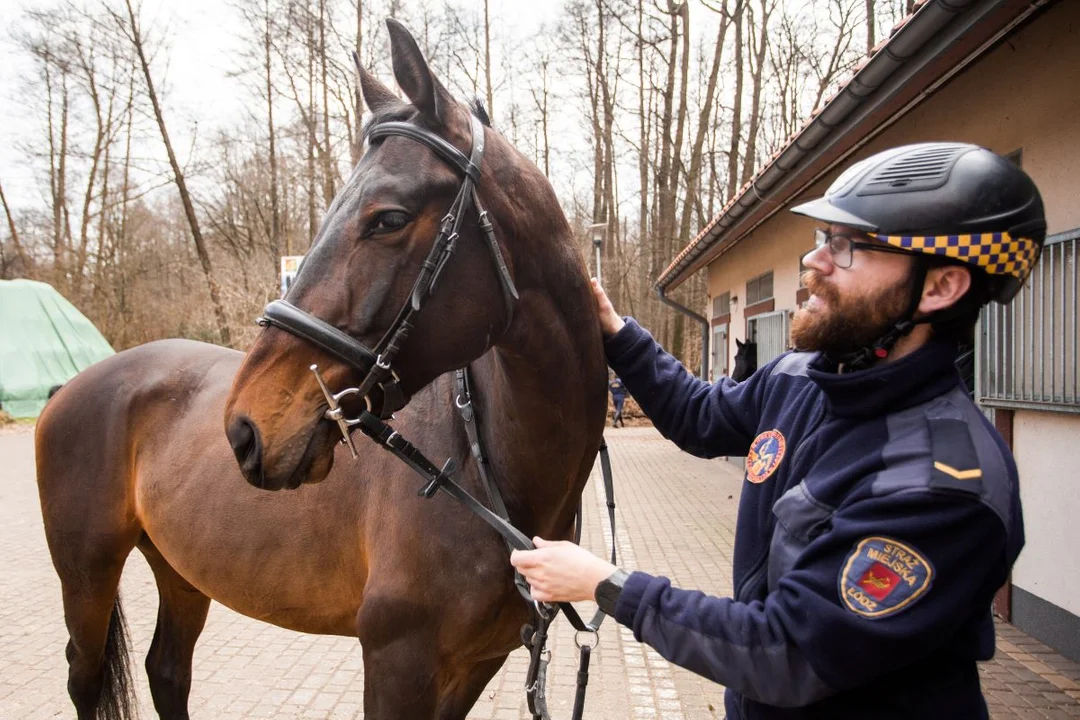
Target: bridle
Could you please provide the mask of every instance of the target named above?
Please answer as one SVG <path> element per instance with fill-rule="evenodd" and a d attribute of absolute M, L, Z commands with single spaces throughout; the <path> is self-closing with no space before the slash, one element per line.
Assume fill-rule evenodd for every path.
<path fill-rule="evenodd" d="M 463 176 L 459 191 L 443 219 L 429 254 L 423 263 L 409 297 L 375 348 L 371 349 L 334 326 L 280 299 L 269 303 L 257 323 L 263 327 L 274 326 L 308 342 L 361 373 L 361 384 L 332 393 L 315 364 L 310 367 L 327 402 L 324 418 L 336 422 L 353 457 L 359 457 L 350 434 L 355 427 L 427 481 L 418 494 L 429 499 L 442 489 L 502 535 L 509 549 L 535 550 L 530 539 L 511 524 L 498 487 L 492 480 L 477 426 L 476 413 L 472 404 L 467 368 L 455 371 L 456 406 L 466 425 L 470 447 L 494 510 L 484 506 L 454 480 L 456 466 L 452 457 L 440 468 L 384 421 L 408 402 L 392 363 L 413 328 L 413 319 L 434 292 L 440 276 L 457 247 L 462 220 L 472 204 L 477 213 L 479 229 L 493 259 L 501 287 L 509 325 L 518 294 L 495 237 L 493 227 L 476 194 L 484 152 L 484 125 L 471 114 L 472 144 L 470 158 L 442 138 L 422 128 L 404 122 L 388 121 L 376 124 L 366 132 L 369 143 L 390 136 L 405 137 L 425 145 Z M 533 623 L 522 628 L 522 641 L 530 651 L 530 663 L 525 682 L 529 708 L 536 720 L 549 720 L 545 692 L 546 669 L 550 655 L 546 648 L 547 630 L 560 608 L 573 627 L 580 654 L 572 719 L 581 720 L 591 651 L 598 640 L 598 629 L 606 614 L 599 610 L 587 625 L 569 603 L 547 604 L 534 601 L 522 576 L 515 572 L 515 582 L 522 597 L 533 606 Z M 600 454 L 612 538 L 611 563 L 615 563 L 615 510 L 610 465 L 606 443 L 601 441 Z M 356 418 L 347 417 L 339 401 L 352 394 L 362 398 L 367 406 Z M 382 391 L 382 403 L 376 416 L 369 395 L 375 387 Z M 578 642 L 580 632 L 593 635 L 593 644 Z M 576 528 L 580 539 L 581 511 L 579 506 Z"/>
<path fill-rule="evenodd" d="M 472 133 L 472 149 L 469 157 L 438 135 L 407 122 L 387 121 L 368 128 L 366 135 L 369 144 L 391 136 L 405 137 L 426 146 L 447 164 L 462 174 L 462 182 L 454 201 L 441 221 L 438 233 L 414 283 L 409 297 L 374 349 L 370 349 L 339 329 L 283 300 L 275 300 L 267 305 L 257 323 L 263 326 L 275 326 L 307 341 L 360 372 L 363 378 L 358 386 L 333 394 L 335 404 L 348 395 L 356 395 L 365 401 L 368 412 L 373 411 L 369 395 L 374 388 L 381 389 L 382 403 L 378 414 L 384 419 L 405 405 L 408 399 L 400 387 L 400 378 L 393 366 L 394 360 L 413 328 L 414 317 L 435 290 L 439 279 L 458 245 L 462 221 L 472 205 L 476 209 L 480 233 L 493 259 L 501 288 L 509 324 L 518 294 L 494 234 L 493 226 L 476 193 L 485 146 L 484 126 L 476 116 L 470 114 Z M 337 412 L 331 419 L 338 423 L 354 458 L 358 455 L 347 431 L 360 421 Z"/>

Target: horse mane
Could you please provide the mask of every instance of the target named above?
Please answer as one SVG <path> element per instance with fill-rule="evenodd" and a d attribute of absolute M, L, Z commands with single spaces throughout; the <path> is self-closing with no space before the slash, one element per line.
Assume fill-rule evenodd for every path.
<path fill-rule="evenodd" d="M 490 117 L 480 97 L 474 97 L 469 104 L 469 108 L 473 115 L 477 117 L 485 127 L 492 127 Z"/>

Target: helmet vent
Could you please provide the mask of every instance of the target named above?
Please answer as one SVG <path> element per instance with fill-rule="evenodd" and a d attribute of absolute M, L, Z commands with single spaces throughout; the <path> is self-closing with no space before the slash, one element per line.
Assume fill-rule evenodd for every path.
<path fill-rule="evenodd" d="M 862 195 L 886 194 L 936 189 L 945 184 L 956 160 L 963 154 L 973 149 L 968 145 L 936 145 L 917 147 L 898 155 L 879 166 L 867 180 L 857 194 Z"/>

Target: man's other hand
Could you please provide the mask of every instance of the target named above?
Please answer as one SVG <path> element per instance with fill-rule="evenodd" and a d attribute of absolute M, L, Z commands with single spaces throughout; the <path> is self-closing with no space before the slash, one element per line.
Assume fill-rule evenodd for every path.
<path fill-rule="evenodd" d="M 609 337 L 617 333 L 625 324 L 622 318 L 618 315 L 600 283 L 596 278 L 591 278 L 591 285 L 596 302 L 603 335 Z"/>

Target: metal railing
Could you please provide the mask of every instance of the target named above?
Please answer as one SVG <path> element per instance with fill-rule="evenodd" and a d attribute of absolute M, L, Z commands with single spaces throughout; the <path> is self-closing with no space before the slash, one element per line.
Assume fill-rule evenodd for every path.
<path fill-rule="evenodd" d="M 1008 306 L 992 303 L 987 306 L 980 319 L 977 377 L 979 402 L 988 407 L 1046 410 L 1080 413 L 1080 383 L 1078 379 L 1078 337 L 1080 333 L 1080 314 L 1078 304 L 1078 276 L 1080 272 L 1080 228 L 1047 238 L 1042 257 L 1025 286 Z"/>

